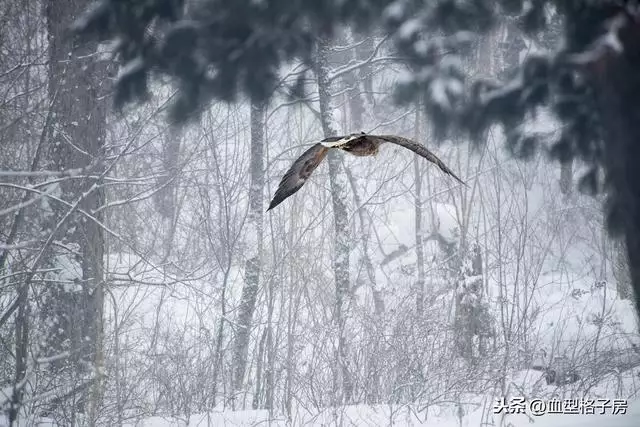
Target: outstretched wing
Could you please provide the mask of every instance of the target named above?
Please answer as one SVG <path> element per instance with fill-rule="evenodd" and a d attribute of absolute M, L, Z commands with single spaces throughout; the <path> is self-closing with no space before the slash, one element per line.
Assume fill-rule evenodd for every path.
<path fill-rule="evenodd" d="M 369 135 L 369 137 L 378 138 L 391 143 L 396 144 L 409 149 L 424 158 L 438 166 L 442 171 L 456 179 L 457 181 L 466 186 L 467 184 L 463 181 L 443 162 L 434 154 L 423 145 L 415 141 L 405 138 L 392 135 Z"/>
<path fill-rule="evenodd" d="M 305 183 L 309 177 L 326 156 L 329 149 L 319 143 L 313 146 L 303 153 L 293 164 L 283 177 L 267 210 L 268 211 L 272 209 L 281 203 L 287 198 L 299 190 Z"/>

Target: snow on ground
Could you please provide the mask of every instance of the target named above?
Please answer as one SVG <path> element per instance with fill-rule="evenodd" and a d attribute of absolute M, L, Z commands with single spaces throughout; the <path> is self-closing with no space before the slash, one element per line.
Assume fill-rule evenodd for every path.
<path fill-rule="evenodd" d="M 535 398 L 547 404 L 553 400 L 563 402 L 566 398 L 561 394 L 570 389 L 571 385 L 560 387 L 545 384 L 540 371 L 526 370 L 517 372 L 506 381 L 506 393 L 505 402 L 509 405 L 512 398 L 526 397 L 525 413 L 510 413 L 496 410 L 500 405 L 500 396 L 464 394 L 443 403 L 402 405 L 355 405 L 332 408 L 306 408 L 294 406 L 289 422 L 282 413 L 270 413 L 266 410 L 247 410 L 241 411 L 221 410 L 181 417 L 151 417 L 125 425 L 125 427 L 185 427 L 189 426 L 208 427 L 244 427 L 267 426 L 277 427 L 304 426 L 338 426 L 371 427 L 385 426 L 410 427 L 426 426 L 431 427 L 479 427 L 483 426 L 528 427 L 534 426 L 543 427 L 628 427 L 640 425 L 640 395 L 635 391 L 640 380 L 640 367 L 621 374 L 610 374 L 594 385 L 583 400 L 577 399 L 580 404 L 588 399 L 596 399 L 600 396 L 607 400 L 605 414 L 600 414 L 602 403 L 596 401 L 594 414 L 566 414 L 541 411 L 541 415 L 533 415 L 530 404 Z M 612 414 L 613 399 L 621 399 L 626 410 L 619 414 Z"/>
<path fill-rule="evenodd" d="M 537 426 L 542 427 L 628 427 L 640 425 L 640 399 L 629 402 L 626 414 L 613 415 L 610 411 L 601 416 L 596 409 L 596 414 L 546 414 L 535 416 L 527 414 L 494 414 L 493 402 L 487 401 L 486 397 L 478 396 L 472 404 L 461 407 L 457 404 L 431 406 L 427 408 L 421 408 L 405 405 L 377 405 L 373 406 L 357 405 L 327 409 L 320 412 L 294 414 L 292 422 L 288 423 L 283 416 L 270 416 L 267 410 L 245 411 L 224 411 L 192 415 L 188 420 L 184 418 L 152 417 L 133 424 L 126 425 L 126 427 L 239 427 L 270 426 L 274 427 L 297 426 L 339 426 L 380 427 L 384 426 L 405 427 L 427 426 L 432 427 L 472 427 L 486 425 L 521 427 Z"/>
<path fill-rule="evenodd" d="M 539 315 L 535 316 L 531 326 L 540 338 L 539 346 L 554 354 L 574 353 L 580 349 L 579 343 L 588 343 L 596 345 L 594 341 L 597 336 L 599 349 L 614 349 L 627 348 L 633 343 L 638 343 L 636 315 L 631 301 L 618 298 L 614 285 L 603 282 L 598 282 L 588 276 L 584 277 L 568 273 L 549 272 L 541 275 L 532 296 L 532 312 L 538 310 Z"/>
<path fill-rule="evenodd" d="M 283 414 L 271 413 L 266 410 L 250 410 L 240 411 L 220 410 L 186 416 L 167 417 L 155 416 L 124 424 L 124 427 L 244 427 L 269 426 L 275 427 L 304 426 L 340 426 L 373 427 L 382 426 L 413 427 L 421 426 L 438 427 L 468 427 L 493 426 L 516 427 L 628 427 L 640 425 L 640 396 L 635 391 L 630 394 L 611 387 L 612 382 L 624 382 L 627 390 L 632 390 L 632 383 L 638 383 L 640 376 L 640 367 L 620 375 L 610 375 L 594 386 L 587 397 L 595 399 L 599 394 L 607 399 L 623 399 L 627 409 L 621 414 L 613 414 L 610 406 L 603 416 L 597 402 L 594 414 L 562 414 L 541 412 L 541 415 L 533 415 L 529 405 L 537 395 L 545 404 L 553 398 L 564 401 L 558 393 L 549 394 L 556 387 L 545 385 L 537 371 L 519 371 L 506 382 L 507 392 L 506 402 L 515 397 L 527 397 L 525 413 L 508 413 L 504 410 L 497 413 L 500 402 L 499 396 L 462 394 L 452 401 L 435 404 L 393 405 L 355 405 L 332 408 L 306 409 L 301 406 L 294 406 L 290 423 Z M 28 426 L 57 427 L 52 420 L 30 420 Z M 8 426 L 7 419 L 0 414 L 0 427 Z"/>
<path fill-rule="evenodd" d="M 640 379 L 640 368 L 620 373 L 611 373 L 589 389 L 590 398 L 631 398 L 627 415 L 574 415 L 550 414 L 535 417 L 521 414 L 497 415 L 492 414 L 493 396 L 465 396 L 462 415 L 457 404 L 433 405 L 427 410 L 419 406 L 359 405 L 310 411 L 295 407 L 291 423 L 281 414 L 269 415 L 268 411 L 220 411 L 174 418 L 158 417 L 147 418 L 126 427 L 203 426 L 255 426 L 259 425 L 282 426 L 401 426 L 470 427 L 483 425 L 512 426 L 572 427 L 601 425 L 626 427 L 640 425 L 640 397 L 636 393 Z M 589 275 L 579 275 L 574 272 L 547 271 L 541 274 L 532 294 L 532 311 L 539 307 L 542 312 L 529 325 L 539 338 L 538 346 L 553 354 L 562 354 L 584 348 L 588 353 L 597 335 L 599 349 L 623 348 L 638 339 L 633 334 L 636 326 L 633 308 L 628 301 L 619 299 L 614 286 L 593 280 Z M 546 384 L 540 371 L 526 370 L 516 372 L 507 383 L 507 396 L 545 397 L 576 395 L 571 392 L 573 385 L 560 387 Z M 115 292 L 121 306 L 137 301 L 142 305 L 138 307 L 141 313 L 152 314 L 158 303 L 160 288 L 150 287 L 152 294 L 130 294 L 135 288 Z M 142 281 L 165 280 L 158 272 L 144 273 L 133 268 L 137 263 L 119 261 L 128 267 L 122 271 Z M 388 230 L 387 239 L 396 241 L 389 248 L 397 247 L 399 242 L 409 245 L 413 234 L 398 230 Z M 188 312 L 176 312 L 177 308 L 168 308 L 178 323 L 196 321 Z M 198 299 L 180 294 L 175 287 L 170 297 L 184 302 Z M 409 228 L 414 223 L 404 216 L 392 224 L 403 223 Z M 242 281 L 239 272 L 234 272 L 234 286 L 238 287 Z M 410 250 L 400 264 L 410 261 L 416 256 Z M 145 318 L 140 321 L 150 327 L 153 320 Z M 186 310 L 190 304 L 181 304 L 182 310 Z M 598 315 L 606 321 L 598 323 Z M 117 263 L 113 260 L 111 265 L 115 268 Z M 447 205 L 441 208 L 447 213 Z"/>

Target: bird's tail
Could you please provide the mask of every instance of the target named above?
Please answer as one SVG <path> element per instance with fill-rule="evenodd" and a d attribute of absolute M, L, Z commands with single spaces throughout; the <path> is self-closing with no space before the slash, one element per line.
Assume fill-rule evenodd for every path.
<path fill-rule="evenodd" d="M 441 161 L 438 165 L 444 172 L 452 177 L 460 183 L 467 187 L 469 187 L 469 185 L 461 179 L 448 167 L 442 162 Z"/>

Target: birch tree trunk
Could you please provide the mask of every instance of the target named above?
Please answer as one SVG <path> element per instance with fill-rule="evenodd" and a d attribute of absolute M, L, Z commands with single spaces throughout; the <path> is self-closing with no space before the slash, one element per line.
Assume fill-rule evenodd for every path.
<path fill-rule="evenodd" d="M 376 272 L 372 260 L 369 247 L 370 231 L 372 227 L 367 210 L 360 197 L 356 180 L 350 170 L 345 167 L 345 173 L 348 179 L 357 211 L 359 222 L 359 239 L 362 246 L 362 259 L 367 274 L 364 280 L 368 280 L 368 285 L 372 291 L 374 306 L 374 322 L 370 323 L 367 331 L 369 346 L 367 357 L 366 377 L 364 381 L 366 403 L 377 403 L 380 395 L 380 366 L 379 359 L 381 348 L 380 329 L 384 311 L 384 305 L 376 281 Z M 362 82 L 358 75 L 364 71 L 370 72 L 369 67 L 362 65 L 361 69 L 347 73 L 341 78 L 347 90 L 345 106 L 348 105 L 348 122 L 354 133 L 363 129 L 366 108 L 362 92 Z M 356 48 L 348 50 L 340 59 L 343 64 L 355 61 L 363 61 L 372 53 L 360 51 Z M 345 29 L 344 44 L 348 46 L 354 44 L 354 35 L 350 29 Z"/>
<path fill-rule="evenodd" d="M 364 119 L 365 108 L 361 93 L 360 83 L 358 79 L 359 70 L 355 70 L 345 74 L 342 79 L 347 91 L 346 96 L 350 114 L 349 121 L 353 132 L 358 132 L 362 130 Z M 343 63 L 348 63 L 354 60 L 360 60 L 357 50 L 347 50 Z M 350 28 L 346 28 L 344 36 L 344 44 L 348 46 L 354 44 L 354 36 Z"/>
<path fill-rule="evenodd" d="M 424 232 L 422 222 L 422 179 L 421 166 L 423 163 L 418 156 L 414 156 L 413 162 L 415 179 L 415 227 L 416 249 L 417 271 L 416 294 L 416 309 L 417 315 L 421 317 L 424 312 L 424 295 L 425 279 L 424 256 Z M 422 138 L 420 125 L 421 111 L 419 104 L 416 109 L 415 128 L 415 139 L 419 142 Z"/>
<path fill-rule="evenodd" d="M 612 272 L 616 282 L 616 288 L 619 298 L 624 299 L 633 300 L 633 293 L 629 269 L 628 255 L 624 241 L 614 241 L 610 243 L 611 251 Z"/>
<path fill-rule="evenodd" d="M 61 198 L 77 206 L 76 210 L 56 205 L 48 231 L 60 243 L 48 258 L 53 265 L 60 268 L 65 282 L 55 282 L 49 287 L 45 316 L 53 322 L 47 335 L 49 351 L 53 354 L 70 350 L 69 360 L 59 364 L 51 363 L 52 371 L 58 371 L 75 389 L 70 395 L 76 406 L 70 411 L 89 412 L 89 423 L 95 424 L 101 397 L 103 357 L 103 269 L 104 241 L 103 230 L 95 221 L 89 220 L 77 212 L 93 212 L 104 203 L 104 192 L 97 178 L 86 178 L 78 180 L 67 180 L 60 184 Z M 69 27 L 78 14 L 88 6 L 88 0 L 62 0 L 46 3 L 49 47 L 49 92 L 54 120 L 50 132 L 50 167 L 62 171 L 74 168 L 85 168 L 93 176 L 100 175 L 106 124 L 107 64 L 97 60 L 94 54 L 97 43 L 85 43 L 76 47 Z M 89 379 L 93 382 L 89 405 L 78 391 L 85 388 Z M 92 216 L 102 223 L 104 213 L 98 212 Z M 93 374 L 86 368 L 93 362 Z"/>
<path fill-rule="evenodd" d="M 350 247 L 349 224 L 346 201 L 346 182 L 340 173 L 341 155 L 332 149 L 328 154 L 329 172 L 329 177 L 331 188 L 331 198 L 333 206 L 333 217 L 335 230 L 334 243 L 333 269 L 336 286 L 336 296 L 333 319 L 338 333 L 338 343 L 336 351 L 338 369 L 342 377 L 341 381 L 336 379 L 333 404 L 337 405 L 349 402 L 353 391 L 353 386 L 348 366 L 346 342 L 344 335 L 347 299 L 349 294 L 349 257 Z M 338 125 L 333 115 L 335 107 L 332 105 L 329 76 L 329 39 L 321 38 L 318 42 L 318 53 L 316 61 L 316 75 L 318 79 L 318 94 L 320 98 L 320 114 L 322 122 L 322 128 L 325 137 L 336 136 L 338 132 Z"/>
<path fill-rule="evenodd" d="M 235 339 L 233 359 L 234 374 L 233 379 L 233 387 L 234 403 L 236 394 L 242 389 L 246 367 L 250 335 L 259 287 L 259 281 L 260 277 L 263 233 L 263 198 L 264 176 L 263 158 L 265 115 L 266 105 L 253 102 L 251 106 L 251 143 L 250 166 L 249 213 L 247 219 L 247 246 L 248 254 L 245 266 L 245 282 L 243 287 L 237 323 L 238 327 Z"/>

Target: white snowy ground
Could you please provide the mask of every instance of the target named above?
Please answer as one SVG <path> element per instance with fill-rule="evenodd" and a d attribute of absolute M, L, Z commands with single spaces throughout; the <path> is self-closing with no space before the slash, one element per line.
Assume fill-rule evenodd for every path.
<path fill-rule="evenodd" d="M 386 426 L 411 427 L 423 426 L 434 427 L 478 427 L 482 426 L 531 427 L 634 427 L 640 426 L 640 398 L 630 402 L 625 415 L 605 414 L 583 415 L 549 414 L 534 417 L 530 415 L 493 415 L 491 405 L 483 406 L 460 417 L 453 408 L 432 407 L 427 410 L 408 406 L 366 406 L 362 405 L 343 407 L 318 413 L 296 414 L 290 424 L 282 417 L 270 416 L 267 410 L 214 412 L 193 415 L 187 418 L 150 417 L 133 424 L 124 424 L 128 427 L 246 427 L 269 426 L 273 427 L 306 426 L 335 426 L 380 427 Z M 42 420 L 28 426 L 49 427 L 57 427 L 54 423 Z M 8 426 L 7 419 L 0 415 L 0 427 Z"/>
<path fill-rule="evenodd" d="M 190 416 L 187 424 L 185 419 L 175 419 L 157 417 L 149 418 L 126 427 L 184 427 L 188 426 L 209 427 L 229 427 L 270 426 L 274 427 L 297 426 L 354 426 L 371 427 L 384 426 L 413 427 L 421 426 L 438 427 L 477 427 L 490 425 L 512 427 L 635 427 L 640 426 L 640 399 L 629 403 L 627 413 L 623 415 L 604 414 L 584 415 L 548 414 L 535 417 L 528 415 L 493 415 L 491 405 L 483 406 L 460 417 L 453 408 L 431 407 L 428 411 L 410 406 L 366 406 L 362 405 L 343 407 L 318 413 L 305 415 L 297 414 L 290 425 L 283 417 L 269 417 L 268 411 L 262 410 L 257 411 L 215 412 Z"/>
<path fill-rule="evenodd" d="M 637 390 L 637 384 L 640 380 L 640 367 L 619 375 L 611 374 L 590 390 L 590 397 L 604 396 L 610 399 L 625 397 L 628 405 L 624 414 L 613 415 L 609 408 L 603 416 L 598 408 L 593 415 L 546 414 L 534 417 L 528 410 L 526 414 L 494 414 L 493 405 L 497 402 L 491 395 L 460 395 L 459 402 L 429 406 L 421 405 L 358 405 L 316 410 L 306 410 L 300 407 L 294 408 L 291 423 L 283 415 L 271 414 L 267 410 L 246 411 L 217 411 L 185 417 L 168 418 L 162 417 L 147 418 L 125 427 L 246 427 L 269 426 L 273 427 L 322 426 L 381 427 L 385 426 L 412 427 L 422 426 L 435 427 L 482 427 L 486 426 L 515 427 L 640 427 L 640 395 L 630 390 Z M 562 396 L 563 387 L 547 386 L 542 379 L 540 371 L 520 371 L 510 379 L 508 385 L 511 390 L 519 390 L 512 395 L 546 396 Z"/>

